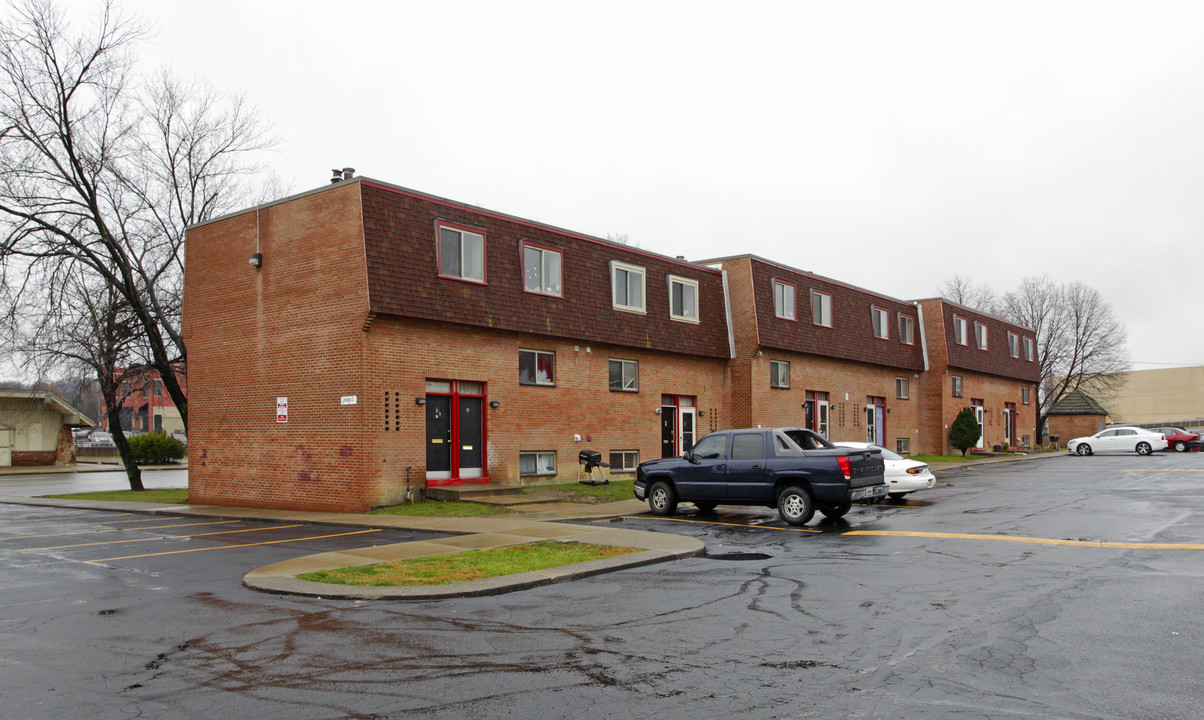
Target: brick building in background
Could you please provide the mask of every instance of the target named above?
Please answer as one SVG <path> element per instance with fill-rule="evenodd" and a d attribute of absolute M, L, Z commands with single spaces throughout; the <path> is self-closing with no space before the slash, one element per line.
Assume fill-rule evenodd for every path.
<path fill-rule="evenodd" d="M 994 447 L 1028 448 L 1035 438 L 1037 401 L 1036 388 L 1041 376 L 1036 356 L 1035 332 L 984 313 L 972 310 L 939 298 L 916 301 L 921 312 L 929 370 L 920 377 L 922 404 L 920 417 L 922 446 L 945 455 L 953 452 L 949 437 L 949 427 L 963 407 L 972 407 L 983 430 L 977 448 L 990 449 Z"/>
<path fill-rule="evenodd" d="M 144 373 L 122 382 L 119 391 L 121 400 L 120 419 L 123 431 L 153 432 L 161 431 L 168 435 L 185 429 L 182 416 L 164 387 L 158 370 L 147 369 Z M 110 430 L 106 407 L 102 398 L 99 421 L 102 428 Z M 176 372 L 176 379 L 182 390 L 187 394 L 187 378 L 183 372 Z"/>
<path fill-rule="evenodd" d="M 690 263 L 364 178 L 354 178 L 188 229 L 183 330 L 190 357 L 190 499 L 202 503 L 349 511 L 402 502 L 431 486 L 487 482 L 520 483 L 576 478 L 580 450 L 598 450 L 620 476 L 641 461 L 682 453 L 709 430 L 750 425 L 806 425 L 836 440 L 871 440 L 915 454 L 948 448 L 940 424 L 956 403 L 936 398 L 940 384 L 923 378 L 953 368 L 999 413 L 1028 379 L 1028 366 L 1012 364 L 1002 338 L 980 357 L 942 349 L 940 366 L 927 372 L 925 308 L 751 256 Z M 1033 410 L 1016 408 L 1010 422 L 1031 433 Z M 973 315 L 999 332 L 1029 333 L 991 318 Z M 984 409 L 984 443 L 1001 436 Z"/>

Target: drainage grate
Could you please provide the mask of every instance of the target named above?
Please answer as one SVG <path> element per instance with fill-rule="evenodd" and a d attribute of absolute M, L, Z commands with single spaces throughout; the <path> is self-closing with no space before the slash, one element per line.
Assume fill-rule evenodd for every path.
<path fill-rule="evenodd" d="M 741 552 L 732 552 L 728 553 L 710 554 L 705 556 L 710 559 L 739 561 L 760 560 L 770 559 L 773 556 L 763 553 Z"/>

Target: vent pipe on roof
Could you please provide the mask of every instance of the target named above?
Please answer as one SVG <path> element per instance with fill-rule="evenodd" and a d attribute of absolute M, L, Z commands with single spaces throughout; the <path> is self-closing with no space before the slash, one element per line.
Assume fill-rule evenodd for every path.
<path fill-rule="evenodd" d="M 331 184 L 336 184 L 342 181 L 352 179 L 354 176 L 355 169 L 350 167 L 345 167 L 341 169 L 332 169 L 333 176 L 330 180 Z"/>

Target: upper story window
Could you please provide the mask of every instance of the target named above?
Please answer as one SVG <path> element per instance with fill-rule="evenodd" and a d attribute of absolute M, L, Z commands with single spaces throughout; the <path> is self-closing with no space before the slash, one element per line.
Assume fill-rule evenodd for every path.
<path fill-rule="evenodd" d="M 1008 341 L 1009 353 L 1011 357 L 1018 358 L 1019 356 L 1019 336 L 1009 331 L 1008 334 Z"/>
<path fill-rule="evenodd" d="M 960 345 L 968 345 L 968 324 L 966 319 L 956 315 L 953 316 L 954 333 L 954 338 L 956 343 Z"/>
<path fill-rule="evenodd" d="M 963 397 L 963 384 L 961 376 L 951 376 L 952 384 L 952 397 Z"/>
<path fill-rule="evenodd" d="M 831 295 L 820 291 L 812 290 L 811 295 L 813 323 L 820 326 L 832 327 L 831 304 Z"/>
<path fill-rule="evenodd" d="M 790 386 L 790 362 L 774 361 L 770 360 L 770 386 L 774 388 L 783 388 L 788 389 Z"/>
<path fill-rule="evenodd" d="M 795 289 L 795 285 L 778 280 L 774 280 L 773 284 L 774 296 L 774 305 L 776 317 L 792 320 L 796 320 Z"/>
<path fill-rule="evenodd" d="M 1023 338 L 1025 359 L 1031 363 L 1034 359 L 1034 342 L 1032 338 L 1027 337 Z"/>
<path fill-rule="evenodd" d="M 439 276 L 481 283 L 485 283 L 486 271 L 485 244 L 485 235 L 467 228 L 453 225 L 441 221 L 437 223 L 438 235 L 438 254 Z"/>
<path fill-rule="evenodd" d="M 562 252 L 553 249 L 539 246 L 524 242 L 522 248 L 524 275 L 524 288 L 527 292 L 558 297 L 562 297 Z"/>
<path fill-rule="evenodd" d="M 645 268 L 616 261 L 611 261 L 610 265 L 612 289 L 612 303 L 614 308 L 623 311 L 639 313 L 646 313 L 645 275 Z"/>
<path fill-rule="evenodd" d="M 975 321 L 974 327 L 976 343 L 978 349 L 983 350 L 988 350 L 988 331 L 986 325 Z"/>
<path fill-rule="evenodd" d="M 163 387 L 163 383 L 161 379 L 155 379 L 153 382 L 153 397 L 162 397 Z"/>
<path fill-rule="evenodd" d="M 1021 389 L 1022 404 L 1026 405 L 1030 405 L 1030 388 L 1027 386 L 1023 386 Z"/>
<path fill-rule="evenodd" d="M 519 349 L 519 384 L 538 385 L 555 385 L 554 370 L 554 353 L 546 351 Z"/>
<path fill-rule="evenodd" d="M 670 314 L 672 319 L 680 321 L 699 323 L 698 306 L 698 281 L 670 275 L 668 279 L 670 303 Z"/>
<path fill-rule="evenodd" d="M 899 399 L 909 399 L 909 379 L 905 377 L 896 377 L 896 397 Z"/>
<path fill-rule="evenodd" d="M 874 337 L 882 339 L 889 339 L 888 311 L 872 305 L 871 309 Z"/>
<path fill-rule="evenodd" d="M 915 319 L 911 316 L 899 314 L 899 329 L 901 342 L 909 345 L 914 344 L 914 327 Z"/>
<path fill-rule="evenodd" d="M 609 387 L 610 391 L 629 392 L 638 392 L 638 362 L 633 360 L 609 359 Z"/>

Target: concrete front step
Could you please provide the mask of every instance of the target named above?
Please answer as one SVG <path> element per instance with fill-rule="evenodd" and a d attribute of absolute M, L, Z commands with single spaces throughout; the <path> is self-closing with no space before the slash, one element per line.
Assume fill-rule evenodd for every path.
<path fill-rule="evenodd" d="M 489 483 L 485 484 L 428 487 L 426 493 L 427 497 L 434 500 L 447 501 L 478 502 L 485 498 L 511 497 L 522 496 L 524 487 L 516 485 L 501 485 Z"/>

